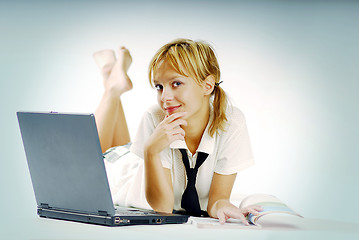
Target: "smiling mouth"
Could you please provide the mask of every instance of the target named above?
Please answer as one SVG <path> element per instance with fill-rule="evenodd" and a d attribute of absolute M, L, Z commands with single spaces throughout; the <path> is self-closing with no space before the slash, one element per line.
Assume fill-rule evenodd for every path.
<path fill-rule="evenodd" d="M 180 108 L 180 104 L 179 106 L 167 107 L 164 109 L 170 114 L 171 114 L 176 111 L 176 110 Z"/>

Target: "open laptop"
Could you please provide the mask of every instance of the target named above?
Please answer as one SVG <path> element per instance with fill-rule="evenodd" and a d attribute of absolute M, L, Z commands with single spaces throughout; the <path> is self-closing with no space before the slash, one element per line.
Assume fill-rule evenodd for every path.
<path fill-rule="evenodd" d="M 113 203 L 105 168 L 94 115 L 90 114 L 78 114 L 47 112 L 17 112 L 18 119 L 31 178 L 37 204 L 37 212 L 40 217 L 68 220 L 89 223 L 111 226 L 118 226 L 144 224 L 171 224 L 187 222 L 188 216 L 184 215 L 159 213 L 149 210 L 115 207 Z"/>

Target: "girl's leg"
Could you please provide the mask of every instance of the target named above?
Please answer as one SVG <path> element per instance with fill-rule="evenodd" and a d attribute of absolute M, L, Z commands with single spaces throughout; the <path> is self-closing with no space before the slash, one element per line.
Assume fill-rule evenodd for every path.
<path fill-rule="evenodd" d="M 117 62 L 113 51 L 107 50 L 96 52 L 93 56 L 102 73 L 104 86 L 105 90 L 99 105 L 95 113 L 96 120 L 102 151 L 104 152 L 109 148 L 115 146 L 127 144 L 130 140 L 130 137 L 121 101 L 120 97 L 125 92 L 132 89 L 132 83 L 127 74 L 127 71 L 132 61 L 131 55 L 127 49 L 123 47 L 119 48 Z"/>
<path fill-rule="evenodd" d="M 130 142 L 131 142 L 130 136 L 127 123 L 124 112 L 123 107 L 121 101 L 120 101 L 118 106 L 117 117 L 117 122 L 115 125 L 114 136 L 112 144 L 112 146 L 119 146 L 124 145 Z"/>

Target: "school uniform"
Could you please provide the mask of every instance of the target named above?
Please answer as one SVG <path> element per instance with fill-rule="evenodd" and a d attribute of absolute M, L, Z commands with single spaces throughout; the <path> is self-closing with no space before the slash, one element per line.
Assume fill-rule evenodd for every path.
<path fill-rule="evenodd" d="M 195 165 L 198 152 L 208 153 L 208 157 L 198 170 L 196 185 L 198 195 L 201 209 L 205 211 L 207 210 L 209 191 L 214 173 L 228 175 L 236 173 L 254 164 L 253 156 L 252 152 L 246 123 L 243 113 L 236 107 L 231 106 L 227 108 L 227 115 L 228 123 L 224 131 L 220 131 L 212 137 L 209 134 L 208 129 L 213 118 L 213 109 L 210 110 L 210 118 L 197 150 L 193 155 L 188 149 L 184 141 L 176 141 L 166 148 L 160 153 L 160 157 L 163 167 L 171 170 L 172 180 L 174 195 L 174 210 L 181 210 L 181 198 L 187 183 L 186 172 L 179 149 L 186 149 L 189 163 L 192 169 Z M 145 198 L 144 169 L 144 145 L 153 132 L 156 127 L 165 117 L 165 112 L 157 105 L 151 107 L 144 113 L 134 141 L 130 145 L 111 148 L 104 154 L 105 158 L 105 164 L 108 176 L 111 191 L 114 203 L 123 206 L 130 206 L 148 209 L 151 209 Z"/>

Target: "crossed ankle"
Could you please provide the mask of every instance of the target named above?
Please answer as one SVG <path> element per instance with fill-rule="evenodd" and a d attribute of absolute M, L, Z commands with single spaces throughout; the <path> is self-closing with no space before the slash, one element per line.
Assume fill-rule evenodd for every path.
<path fill-rule="evenodd" d="M 124 92 L 121 92 L 114 88 L 110 88 L 106 89 L 106 87 L 103 95 L 103 97 L 104 97 L 109 100 L 112 101 L 117 101 L 121 100 L 121 97 Z"/>

